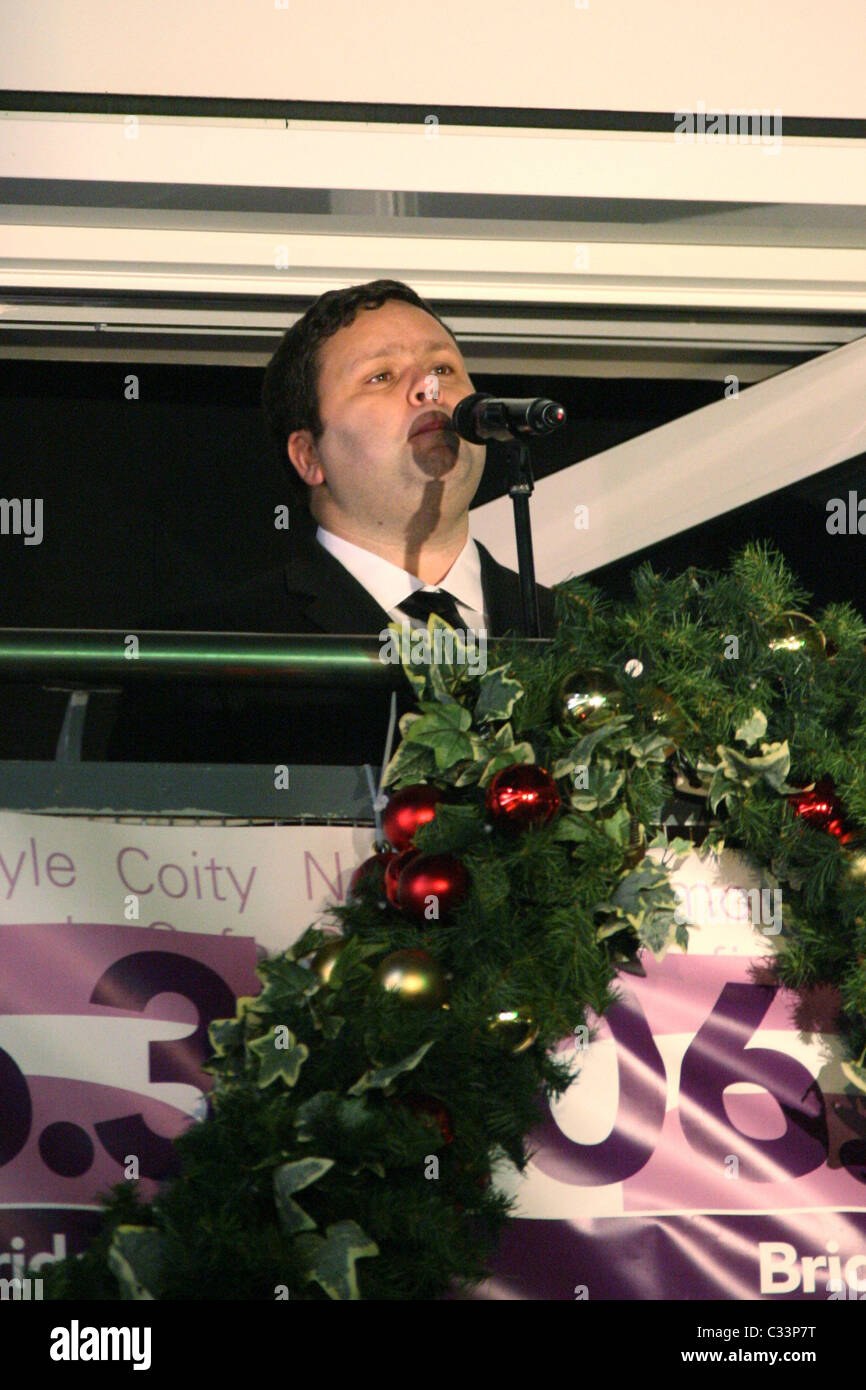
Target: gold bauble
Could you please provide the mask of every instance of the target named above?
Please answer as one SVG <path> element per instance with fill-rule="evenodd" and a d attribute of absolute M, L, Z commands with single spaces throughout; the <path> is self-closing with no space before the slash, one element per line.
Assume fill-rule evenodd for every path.
<path fill-rule="evenodd" d="M 822 657 L 826 655 L 826 638 L 814 619 L 805 614 L 791 610 L 781 614 L 778 622 L 773 624 L 774 633 L 768 644 L 771 652 L 798 653 L 805 651 L 814 657 Z"/>
<path fill-rule="evenodd" d="M 597 668 L 591 668 L 584 671 L 576 670 L 569 673 L 560 684 L 557 699 L 559 718 L 564 725 L 581 732 L 593 730 L 624 711 L 626 704 L 624 692 L 609 673 Z"/>
<path fill-rule="evenodd" d="M 396 951 L 385 957 L 376 969 L 375 977 L 385 990 L 397 993 L 404 1003 L 430 1009 L 442 1007 L 446 1002 L 448 995 L 447 983 L 443 969 L 425 952 L 418 949 Z"/>
<path fill-rule="evenodd" d="M 509 1048 L 513 1053 L 518 1054 L 529 1048 L 538 1036 L 539 1030 L 529 1010 L 524 1007 L 500 1011 L 488 1021 L 488 1030 L 495 1037 L 496 1041 Z"/>
<path fill-rule="evenodd" d="M 328 942 L 317 951 L 312 958 L 311 965 L 314 972 L 322 985 L 327 985 L 331 974 L 342 952 L 347 944 L 346 939 L 340 937 Z"/>
<path fill-rule="evenodd" d="M 848 878 L 855 883 L 862 883 L 866 882 L 866 852 L 860 850 L 850 853 L 847 857 L 847 861 L 846 873 Z"/>

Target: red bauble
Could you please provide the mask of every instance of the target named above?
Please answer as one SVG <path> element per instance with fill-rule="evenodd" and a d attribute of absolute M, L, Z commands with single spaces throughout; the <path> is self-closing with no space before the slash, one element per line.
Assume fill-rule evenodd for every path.
<path fill-rule="evenodd" d="M 465 899 L 468 889 L 468 873 L 463 865 L 455 856 L 448 854 L 434 854 L 428 855 L 415 853 L 399 874 L 397 893 L 397 906 L 409 916 L 420 921 L 436 921 L 444 918 Z M 435 902 L 429 903 L 431 896 Z"/>
<path fill-rule="evenodd" d="M 399 906 L 398 897 L 398 881 L 402 872 L 410 862 L 419 856 L 419 852 L 411 847 L 398 853 L 392 853 L 389 857 L 389 861 L 385 868 L 384 875 L 384 883 L 385 893 L 389 902 L 395 907 Z"/>
<path fill-rule="evenodd" d="M 415 784 L 396 791 L 390 798 L 383 814 L 383 832 L 394 850 L 404 850 L 411 845 L 418 830 L 433 818 L 436 807 L 444 798 L 443 793 L 436 788 L 425 784 Z"/>
<path fill-rule="evenodd" d="M 431 1096 L 420 1094 L 413 1094 L 402 1098 L 403 1103 L 415 1116 L 430 1120 L 437 1126 L 446 1145 L 450 1144 L 453 1140 L 453 1126 L 450 1114 L 442 1104 Z"/>
<path fill-rule="evenodd" d="M 500 771 L 492 780 L 487 792 L 486 804 L 488 812 L 498 823 L 512 825 L 522 829 L 542 825 L 551 819 L 560 805 L 560 797 L 554 780 L 541 766 L 529 764 L 515 764 Z"/>
<path fill-rule="evenodd" d="M 825 775 L 810 789 L 791 795 L 788 799 L 796 814 L 814 828 L 821 830 L 846 843 L 855 838 L 857 832 L 847 819 L 843 806 L 836 794 L 833 779 Z"/>
<path fill-rule="evenodd" d="M 390 861 L 396 857 L 392 851 L 377 853 L 363 861 L 354 871 L 350 880 L 347 892 L 347 900 L 358 900 L 369 887 L 378 891 L 379 896 L 383 896 L 385 891 L 385 872 Z"/>

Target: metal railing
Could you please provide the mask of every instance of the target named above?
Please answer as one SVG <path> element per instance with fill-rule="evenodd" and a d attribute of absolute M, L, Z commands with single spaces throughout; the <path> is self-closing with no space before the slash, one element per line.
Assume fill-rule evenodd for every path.
<path fill-rule="evenodd" d="M 81 758 L 90 695 L 96 691 L 120 693 L 125 687 L 149 681 L 261 686 L 315 691 L 334 685 L 381 692 L 386 711 L 391 695 L 406 683 L 401 666 L 382 661 L 378 637 L 203 633 L 199 632 L 0 628 L 0 682 L 26 690 L 29 685 L 69 692 L 53 760 L 0 759 L 0 809 L 56 814 L 205 819 L 221 818 L 373 824 L 368 778 L 363 766 L 291 765 L 287 787 L 275 788 L 273 764 L 112 762 Z"/>

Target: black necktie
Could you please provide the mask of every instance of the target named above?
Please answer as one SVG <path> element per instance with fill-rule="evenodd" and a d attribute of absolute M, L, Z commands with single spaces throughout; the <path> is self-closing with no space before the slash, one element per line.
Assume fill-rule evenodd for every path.
<path fill-rule="evenodd" d="M 456 602 L 452 595 L 443 590 L 427 591 L 418 590 L 396 606 L 411 617 L 418 619 L 426 623 L 431 613 L 435 613 L 456 629 L 466 629 L 466 621 L 460 613 Z"/>

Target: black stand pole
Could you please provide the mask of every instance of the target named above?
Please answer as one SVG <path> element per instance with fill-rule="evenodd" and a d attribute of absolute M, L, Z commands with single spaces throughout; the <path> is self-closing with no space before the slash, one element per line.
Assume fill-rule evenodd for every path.
<path fill-rule="evenodd" d="M 513 502 L 521 595 L 523 628 L 524 636 L 530 638 L 540 638 L 540 620 L 536 588 L 529 505 L 529 499 L 534 488 L 529 447 L 517 438 L 503 444 L 506 454 L 509 478 L 509 494 Z"/>

